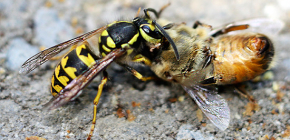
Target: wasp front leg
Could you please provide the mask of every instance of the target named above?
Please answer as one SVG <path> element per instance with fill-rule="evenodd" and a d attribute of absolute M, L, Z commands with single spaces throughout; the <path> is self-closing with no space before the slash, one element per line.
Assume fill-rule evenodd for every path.
<path fill-rule="evenodd" d="M 120 64 L 119 62 L 119 65 L 123 66 L 125 68 L 137 78 L 140 80 L 145 81 L 151 80 L 156 78 L 154 77 L 149 76 L 151 77 L 145 77 L 133 68 L 130 66 L 126 64 Z"/>
<path fill-rule="evenodd" d="M 142 63 L 148 66 L 152 66 L 150 65 L 152 64 L 150 60 L 144 56 L 140 54 L 139 54 L 135 56 L 132 61 L 135 62 Z"/>
<path fill-rule="evenodd" d="M 88 136 L 87 140 L 90 140 L 93 134 L 96 122 L 97 112 L 97 106 L 99 102 L 99 100 L 101 96 L 104 85 L 106 84 L 108 79 L 108 75 L 106 71 L 103 71 L 103 78 L 101 82 L 98 87 L 98 92 L 94 100 L 94 110 L 92 123 L 89 135 Z"/>

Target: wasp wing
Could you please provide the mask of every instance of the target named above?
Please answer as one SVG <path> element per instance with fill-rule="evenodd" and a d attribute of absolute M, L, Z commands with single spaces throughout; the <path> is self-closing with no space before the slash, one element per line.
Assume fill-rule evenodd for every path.
<path fill-rule="evenodd" d="M 61 106 L 75 98 L 81 90 L 85 87 L 102 71 L 116 59 L 124 54 L 125 54 L 126 51 L 122 49 L 116 49 L 114 50 L 101 59 L 96 61 L 89 69 L 82 74 L 78 76 L 78 77 L 74 79 L 66 86 L 60 92 L 60 93 L 44 106 L 50 110 L 50 109 L 54 109 Z"/>
<path fill-rule="evenodd" d="M 88 39 L 97 34 L 99 34 L 107 28 L 105 25 L 104 27 L 97 29 L 79 36 L 75 38 L 59 44 L 47 49 L 40 52 L 30 58 L 25 62 L 23 64 L 20 69 L 19 73 L 23 73 L 26 74 L 32 71 L 53 57 L 58 54 L 62 51 L 66 49 L 79 43 L 81 43 Z"/>
<path fill-rule="evenodd" d="M 217 94 L 217 92 L 216 88 L 212 87 L 204 87 L 196 85 L 191 85 L 193 86 L 182 86 L 187 93 L 194 99 L 196 103 L 202 111 L 209 119 L 215 126 L 222 130 L 224 130 L 229 126 L 230 116 L 230 110 L 225 99 L 224 98 Z"/>

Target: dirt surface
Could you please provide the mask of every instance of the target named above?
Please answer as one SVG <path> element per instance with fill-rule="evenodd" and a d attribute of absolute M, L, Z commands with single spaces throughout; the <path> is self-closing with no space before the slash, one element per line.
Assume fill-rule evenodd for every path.
<path fill-rule="evenodd" d="M 277 55 L 276 64 L 260 81 L 247 83 L 249 93 L 257 100 L 257 104 L 251 104 L 248 100 L 229 89 L 221 94 L 228 102 L 231 112 L 231 121 L 228 129 L 221 131 L 214 126 L 205 116 L 201 116 L 197 106 L 185 92 L 178 85 L 157 81 L 141 82 L 122 68 L 113 64 L 108 70 L 110 79 L 103 92 L 98 109 L 97 121 L 93 139 L 239 139 L 289 139 L 290 133 L 290 85 L 290 50 L 289 46 L 290 42 L 290 3 L 286 0 L 249 0 L 243 1 L 221 0 L 210 0 L 206 1 L 194 0 L 171 0 L 171 6 L 164 11 L 161 17 L 176 23 L 185 22 L 190 26 L 197 20 L 217 27 L 233 21 L 262 17 L 278 19 L 284 22 L 285 26 L 279 34 L 272 36 Z M 103 26 L 116 20 L 132 20 L 139 7 L 160 9 L 168 1 L 144 0 L 115 0 L 111 1 L 103 0 L 85 0 L 81 1 L 73 0 L 0 0 L 0 6 L 0 139 L 24 139 L 31 136 L 36 136 L 48 139 L 85 139 L 90 129 L 93 110 L 93 102 L 101 76 L 97 77 L 83 92 L 77 100 L 50 112 L 43 110 L 43 105 L 49 101 L 51 97 L 49 90 L 50 80 L 56 61 L 51 61 L 37 69 L 29 75 L 19 75 L 18 72 L 22 63 L 34 54 L 38 52 L 41 46 L 49 47 L 72 38 L 78 35 Z M 148 75 L 152 74 L 148 68 L 141 67 L 137 70 Z"/>

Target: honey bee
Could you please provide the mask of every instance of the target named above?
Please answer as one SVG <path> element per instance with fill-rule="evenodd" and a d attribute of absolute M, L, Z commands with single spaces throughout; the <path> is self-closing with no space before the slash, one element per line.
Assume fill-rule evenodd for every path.
<path fill-rule="evenodd" d="M 164 7 L 158 12 L 153 9 L 149 8 L 144 10 L 145 16 L 143 17 L 139 17 L 140 8 L 136 17 L 131 21 L 116 21 L 108 25 L 84 34 L 75 38 L 52 47 L 42 51 L 28 59 L 22 66 L 20 73 L 28 73 L 30 72 L 69 47 L 70 50 L 60 61 L 56 67 L 51 80 L 51 92 L 53 96 L 52 100 L 45 105 L 49 109 L 54 109 L 61 106 L 66 103 L 73 100 L 81 94 L 81 90 L 89 84 L 99 73 L 103 72 L 103 78 L 99 86 L 97 95 L 94 100 L 93 118 L 90 132 L 87 139 L 91 139 L 94 130 L 96 119 L 97 107 L 102 91 L 103 87 L 107 81 L 108 77 L 106 70 L 107 66 L 111 64 L 113 61 L 124 67 L 135 76 L 141 80 L 146 80 L 151 79 L 143 76 L 127 64 L 127 62 L 140 62 L 150 66 L 150 64 L 153 53 L 148 46 L 153 46 L 161 49 L 162 47 L 171 45 L 175 51 L 175 56 L 178 61 L 179 55 L 177 51 L 176 46 L 165 30 L 170 29 L 171 24 L 162 27 L 154 20 L 150 18 L 149 12 L 152 12 L 158 18 Z"/>
<path fill-rule="evenodd" d="M 221 85 L 236 84 L 250 80 L 263 73 L 270 68 L 274 55 L 274 47 L 272 41 L 264 34 L 253 32 L 242 33 L 238 32 L 244 30 L 253 28 L 260 25 L 268 25 L 270 24 L 280 26 L 269 32 L 279 32 L 279 29 L 283 27 L 282 23 L 268 19 L 255 19 L 247 21 L 232 23 L 219 29 L 214 29 L 209 25 L 204 24 L 197 21 L 193 27 L 186 26 L 185 23 L 175 24 L 167 32 L 176 45 L 181 58 L 177 61 L 174 57 L 174 51 L 170 48 L 164 47 L 160 52 L 160 54 L 156 55 L 150 67 L 157 76 L 164 80 L 180 84 L 187 93 L 191 96 L 202 111 L 217 128 L 224 130 L 228 127 L 230 120 L 230 110 L 225 99 L 221 96 L 217 94 L 217 90 L 216 85 Z M 159 23 L 166 23 L 166 21 L 160 19 Z"/>

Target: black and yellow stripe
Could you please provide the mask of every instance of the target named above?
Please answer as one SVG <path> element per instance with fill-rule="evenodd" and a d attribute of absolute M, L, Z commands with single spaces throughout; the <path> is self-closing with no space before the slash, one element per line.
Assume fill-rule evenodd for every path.
<path fill-rule="evenodd" d="M 139 46 L 138 44 L 140 43 L 139 34 L 138 28 L 131 22 L 125 21 L 116 21 L 115 23 L 109 24 L 107 30 L 104 30 L 101 34 L 99 38 L 99 48 L 100 52 L 103 57 L 105 56 L 113 50 L 117 48 L 123 48 L 129 46 L 129 47 L 134 46 Z"/>
<path fill-rule="evenodd" d="M 64 57 L 62 58 L 60 62 L 55 69 L 53 76 L 52 74 L 51 83 L 51 92 L 53 96 L 55 96 L 67 85 L 74 79 L 85 71 L 90 68 L 90 66 L 94 64 L 96 60 L 100 59 L 95 55 L 91 51 L 86 44 L 82 44 L 68 54 Z"/>

